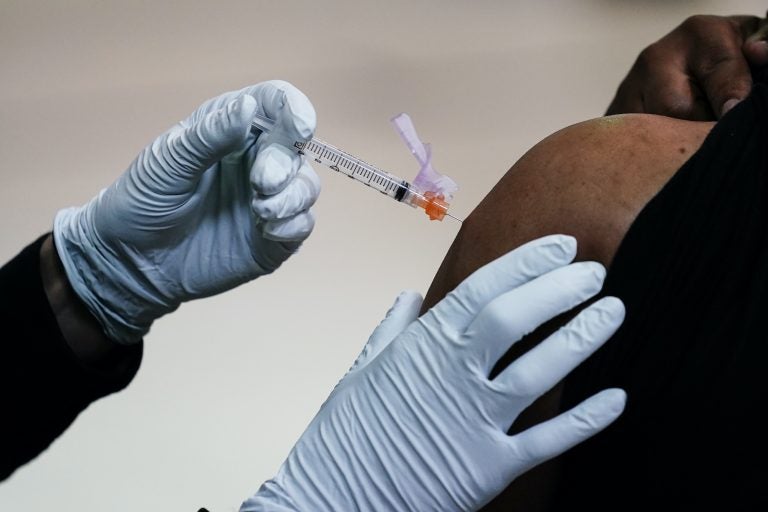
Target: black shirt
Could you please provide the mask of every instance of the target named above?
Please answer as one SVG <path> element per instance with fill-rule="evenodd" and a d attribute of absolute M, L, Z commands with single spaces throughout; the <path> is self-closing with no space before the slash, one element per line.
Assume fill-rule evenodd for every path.
<path fill-rule="evenodd" d="M 141 362 L 143 344 L 121 348 L 122 364 L 117 372 L 98 372 L 83 366 L 75 356 L 64 339 L 48 301 L 40 275 L 40 251 L 45 235 L 27 247 L 12 260 L 0 269 L 0 325 L 5 325 L 3 339 L 0 345 L 0 480 L 6 479 L 13 471 L 45 450 L 74 420 L 91 402 L 122 389 L 132 380 Z"/>
<path fill-rule="evenodd" d="M 571 407 L 591 394 L 609 387 L 622 387 L 629 393 L 625 413 L 603 432 L 564 455 L 565 468 L 558 494 L 558 510 L 768 510 L 768 426 L 762 419 L 768 403 L 768 86 L 756 85 L 750 96 L 726 115 L 713 129 L 700 149 L 639 214 L 620 245 L 606 278 L 603 294 L 619 296 L 626 304 L 627 317 L 617 334 L 565 380 L 563 408 Z"/>

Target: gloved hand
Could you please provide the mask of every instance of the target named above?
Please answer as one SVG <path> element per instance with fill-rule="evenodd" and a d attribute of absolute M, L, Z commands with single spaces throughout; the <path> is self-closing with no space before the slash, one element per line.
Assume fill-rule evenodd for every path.
<path fill-rule="evenodd" d="M 634 112 L 663 115 L 683 119 L 704 121 L 717 119 L 749 94 L 752 84 L 752 72 L 768 64 L 768 24 L 766 20 L 751 16 L 693 16 L 684 21 L 679 27 L 642 51 L 629 73 L 620 86 L 607 112 L 608 115 Z"/>
<path fill-rule="evenodd" d="M 511 437 L 506 433 L 518 414 L 603 344 L 624 320 L 623 302 L 615 298 L 604 298 L 583 311 L 571 322 L 510 365 L 491 381 L 487 378 L 493 366 L 514 342 L 547 320 L 577 305 L 600 291 L 605 272 L 598 263 L 578 263 L 563 267 L 575 257 L 575 239 L 564 236 L 551 236 L 531 242 L 476 271 L 432 309 L 417 319 L 421 298 L 415 293 L 403 293 L 373 335 L 350 371 L 334 389 L 273 479 L 267 482 L 241 506 L 240 512 L 271 511 L 466 511 L 481 508 L 521 473 L 581 442 L 610 424 L 624 410 L 625 393 L 614 388 L 597 394 L 566 413 Z"/>
<path fill-rule="evenodd" d="M 155 319 L 177 308 L 181 302 L 216 294 L 275 270 L 296 250 L 313 229 L 314 217 L 310 209 L 320 192 L 319 178 L 304 158 L 291 149 L 294 141 L 311 139 L 316 125 L 316 114 L 307 97 L 286 81 L 270 81 L 213 98 L 144 149 L 122 176 L 83 207 L 60 210 L 54 221 L 54 235 L 57 251 L 73 288 L 100 322 L 109 337 L 124 344 L 140 340 Z M 255 136 L 249 129 L 255 112 L 276 120 L 275 130 Z"/>

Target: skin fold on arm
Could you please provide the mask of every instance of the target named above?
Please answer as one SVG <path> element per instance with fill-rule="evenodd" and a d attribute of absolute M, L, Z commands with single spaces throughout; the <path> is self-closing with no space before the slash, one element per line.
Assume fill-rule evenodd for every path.
<path fill-rule="evenodd" d="M 577 261 L 599 261 L 608 268 L 625 234 L 643 208 L 700 146 L 713 126 L 711 122 L 693 122 L 646 114 L 625 114 L 594 119 L 565 128 L 538 143 L 514 165 L 467 218 L 438 270 L 424 301 L 423 312 L 431 307 L 476 269 L 507 252 L 535 238 L 554 233 L 570 234 L 578 240 Z M 553 459 L 519 478 L 483 510 L 547 510 L 550 498 L 556 490 L 558 460 Z M 558 412 L 562 383 L 542 397 L 519 417 L 511 431 L 516 432 L 555 416 Z M 497 366 L 496 372 L 562 325 L 575 311 L 555 319 L 532 333 L 514 347 Z"/>

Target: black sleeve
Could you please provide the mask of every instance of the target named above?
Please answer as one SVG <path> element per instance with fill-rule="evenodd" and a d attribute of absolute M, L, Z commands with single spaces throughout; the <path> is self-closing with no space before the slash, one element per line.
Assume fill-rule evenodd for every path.
<path fill-rule="evenodd" d="M 644 510 L 768 510 L 768 441 L 764 412 L 768 399 L 768 152 L 768 86 L 756 85 L 751 95 L 720 120 L 700 148 L 640 213 L 619 246 L 604 284 L 603 293 L 620 297 L 626 304 L 627 318 L 612 339 L 565 380 L 564 409 L 600 390 L 616 386 L 627 390 L 627 409 L 612 426 L 565 454 L 557 510 L 623 511 Z"/>
<path fill-rule="evenodd" d="M 143 346 L 118 347 L 121 364 L 115 366 L 116 370 L 98 371 L 84 367 L 73 354 L 59 329 L 56 319 L 47 299 L 40 273 L 40 250 L 46 235 L 27 247 L 12 260 L 0 269 L 0 324 L 6 326 L 0 342 L 0 425 L 0 481 L 11 475 L 15 469 L 34 458 L 49 446 L 91 402 L 122 389 L 132 380 L 140 364 Z"/>

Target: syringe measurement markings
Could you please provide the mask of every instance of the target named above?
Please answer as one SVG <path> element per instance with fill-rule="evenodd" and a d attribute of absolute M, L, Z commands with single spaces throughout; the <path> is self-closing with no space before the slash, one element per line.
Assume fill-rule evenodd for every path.
<path fill-rule="evenodd" d="M 350 161 L 346 159 L 344 160 L 352 164 L 349 168 L 353 175 L 358 175 L 364 178 L 371 187 L 371 182 L 383 187 L 385 191 L 389 190 L 393 190 L 401 187 L 401 184 L 397 181 L 388 176 L 382 172 L 371 169 L 357 163 L 350 162 Z"/>
<path fill-rule="evenodd" d="M 354 164 L 349 160 L 343 157 L 340 158 L 340 164 L 338 164 L 348 170 L 352 170 L 351 169 Z"/>
<path fill-rule="evenodd" d="M 425 196 L 418 191 L 413 189 L 408 182 L 370 165 L 348 153 L 318 139 L 312 139 L 305 142 L 295 142 L 294 146 L 302 156 L 307 152 L 313 153 L 315 162 L 325 165 L 333 170 L 343 173 L 349 177 L 355 179 L 355 174 L 364 177 L 368 181 L 356 180 L 387 195 L 391 191 L 395 193 L 390 197 L 402 202 L 407 195 L 413 195 L 425 200 Z M 271 128 L 271 124 L 261 125 L 254 122 L 252 126 L 252 131 L 256 129 L 262 132 Z M 329 164 L 323 161 L 324 158 L 330 160 L 334 165 Z"/>
<path fill-rule="evenodd" d="M 338 162 L 338 165 L 332 166 L 315 157 L 315 161 L 330 167 L 334 170 L 341 172 L 354 180 L 356 175 L 362 177 L 358 181 L 385 194 L 389 191 L 395 191 L 396 195 L 402 189 L 406 191 L 410 189 L 407 185 L 403 185 L 402 180 L 391 176 L 384 171 L 380 171 L 359 159 L 348 154 L 336 148 L 334 152 L 327 147 L 330 145 L 319 144 L 312 140 L 307 145 L 306 149 L 323 158 L 328 158 L 329 154 L 337 159 L 329 158 L 333 161 Z"/>

